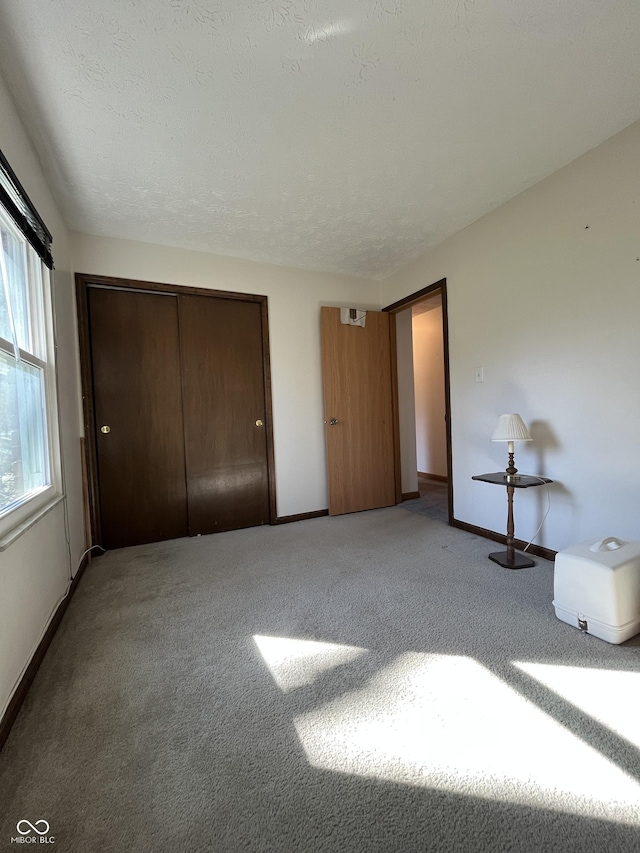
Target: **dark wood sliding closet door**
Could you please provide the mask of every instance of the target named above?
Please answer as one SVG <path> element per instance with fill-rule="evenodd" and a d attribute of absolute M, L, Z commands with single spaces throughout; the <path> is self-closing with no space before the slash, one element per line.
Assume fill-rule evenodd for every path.
<path fill-rule="evenodd" d="M 90 287 L 87 294 L 93 375 L 96 450 L 102 536 L 100 542 L 104 547 L 113 548 L 184 536 L 188 533 L 177 297 Z"/>
<path fill-rule="evenodd" d="M 90 280 L 79 292 L 80 318 L 86 318 L 80 345 L 90 367 L 83 366 L 83 379 L 88 399 L 90 446 L 96 543 L 112 548 L 270 523 L 271 504 L 268 429 L 268 362 L 265 299 L 183 294 L 160 284 L 158 292 L 145 283 L 121 282 L 110 286 L 105 278 L 98 284 Z"/>
<path fill-rule="evenodd" d="M 263 343 L 261 309 L 259 303 L 194 296 L 178 296 L 180 325 L 189 533 L 193 535 L 259 525 L 269 522 L 269 496 L 263 363 Z"/>

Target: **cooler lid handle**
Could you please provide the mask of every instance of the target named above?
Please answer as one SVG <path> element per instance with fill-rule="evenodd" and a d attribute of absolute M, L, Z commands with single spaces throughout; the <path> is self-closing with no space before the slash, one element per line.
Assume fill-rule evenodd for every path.
<path fill-rule="evenodd" d="M 592 552 L 612 551 L 617 550 L 622 547 L 627 543 L 620 540 L 615 537 L 609 537 L 598 540 L 588 548 Z"/>

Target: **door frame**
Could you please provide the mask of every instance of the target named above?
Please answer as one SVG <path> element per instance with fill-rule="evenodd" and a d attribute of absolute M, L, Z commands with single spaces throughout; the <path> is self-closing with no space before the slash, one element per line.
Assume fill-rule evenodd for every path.
<path fill-rule="evenodd" d="M 118 278 L 82 273 L 75 273 L 83 415 L 85 464 L 87 475 L 87 487 L 85 498 L 88 508 L 90 528 L 90 545 L 99 544 L 102 537 L 96 438 L 93 376 L 91 362 L 88 301 L 87 292 L 91 285 L 117 290 L 176 295 L 191 295 L 258 303 L 261 311 L 263 383 L 264 392 L 269 506 L 269 524 L 276 523 L 276 492 L 272 405 L 272 395 L 269 347 L 268 296 L 222 291 L 204 288 Z"/>
<path fill-rule="evenodd" d="M 453 480 L 451 424 L 450 382 L 447 289 L 446 277 L 402 299 L 381 309 L 394 315 L 420 302 L 433 293 L 440 291 L 442 302 L 442 322 L 444 361 L 445 420 L 446 433 L 447 485 L 448 524 L 452 526 L 454 522 L 453 505 Z M 394 335 L 392 346 L 392 350 L 395 368 L 392 372 L 393 396 L 397 401 L 397 354 Z M 397 478 L 400 478 L 400 447 L 399 430 L 396 430 L 396 463 Z"/>

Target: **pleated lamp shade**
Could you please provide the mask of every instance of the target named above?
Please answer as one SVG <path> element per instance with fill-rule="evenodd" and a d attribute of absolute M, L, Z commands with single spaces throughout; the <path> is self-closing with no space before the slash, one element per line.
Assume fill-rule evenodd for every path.
<path fill-rule="evenodd" d="M 527 428 L 519 414 L 501 414 L 499 418 L 491 439 L 493 441 L 531 441 L 532 438 Z"/>

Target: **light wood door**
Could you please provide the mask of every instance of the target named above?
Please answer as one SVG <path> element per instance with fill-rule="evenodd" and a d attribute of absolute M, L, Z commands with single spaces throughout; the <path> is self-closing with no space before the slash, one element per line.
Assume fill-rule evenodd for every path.
<path fill-rule="evenodd" d="M 396 502 L 394 435 L 394 417 L 391 376 L 391 318 L 387 313 L 367 311 L 365 328 L 340 323 L 340 308 L 321 307 L 321 319 L 324 407 L 330 516 L 392 505 Z"/>
<path fill-rule="evenodd" d="M 189 535 L 196 535 L 259 525 L 269 523 L 269 497 L 261 308 L 256 302 L 193 296 L 179 296 L 187 488 L 188 496 Z"/>

